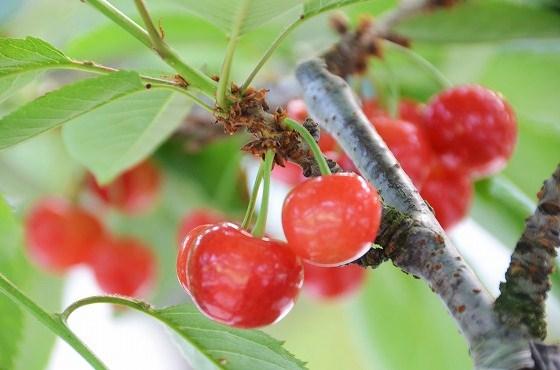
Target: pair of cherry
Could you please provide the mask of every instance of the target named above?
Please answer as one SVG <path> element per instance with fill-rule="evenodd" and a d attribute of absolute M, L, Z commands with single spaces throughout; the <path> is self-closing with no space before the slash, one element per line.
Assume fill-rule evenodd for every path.
<path fill-rule="evenodd" d="M 360 176 L 353 172 L 322 176 L 308 180 L 295 187 L 287 197 L 283 205 L 282 222 L 287 242 L 266 238 L 257 238 L 236 224 L 208 219 L 199 221 L 208 223 L 188 231 L 181 243 L 177 261 L 177 275 L 183 287 L 191 296 L 194 302 L 205 315 L 219 322 L 236 327 L 247 328 L 261 327 L 278 321 L 289 311 L 294 304 L 302 285 L 304 276 L 304 262 L 309 266 L 305 272 L 319 281 L 325 278 L 324 269 L 328 267 L 342 266 L 362 256 L 369 248 L 377 233 L 381 216 L 381 204 L 377 191 Z M 353 284 L 357 275 L 354 267 L 343 276 L 351 276 L 348 283 L 336 279 L 326 286 L 323 281 L 321 287 L 311 285 L 316 294 L 333 295 Z M 194 222 L 188 222 L 180 234 L 194 226 Z"/>
<path fill-rule="evenodd" d="M 106 293 L 133 296 L 139 295 L 153 281 L 155 270 L 155 259 L 151 250 L 140 241 L 131 237 L 119 237 L 109 234 L 98 217 L 81 206 L 64 199 L 52 197 L 44 199 L 35 204 L 27 216 L 25 224 L 26 243 L 29 255 L 40 266 L 50 271 L 63 272 L 79 264 L 86 264 L 91 267 L 100 286 Z M 88 180 L 88 187 L 101 201 L 129 214 L 143 212 L 150 206 L 158 192 L 159 184 L 159 174 L 156 168 L 147 161 L 123 173 L 109 185 L 99 186 L 92 177 Z"/>

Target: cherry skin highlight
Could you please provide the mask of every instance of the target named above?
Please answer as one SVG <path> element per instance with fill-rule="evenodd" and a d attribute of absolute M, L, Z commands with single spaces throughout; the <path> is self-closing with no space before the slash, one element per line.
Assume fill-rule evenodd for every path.
<path fill-rule="evenodd" d="M 426 107 L 424 123 L 435 151 L 440 154 L 455 156 L 459 161 L 461 166 L 473 176 L 487 176 L 500 170 L 511 156 L 515 147 L 517 130 L 515 114 L 509 104 L 497 93 L 478 85 L 467 85 L 449 89 L 435 96 Z"/>
<path fill-rule="evenodd" d="M 409 176 L 416 187 L 421 189 L 429 174 L 435 157 L 429 142 L 423 131 L 413 124 L 406 121 L 393 119 L 379 116 L 373 122 L 376 129 L 404 170 Z"/>
<path fill-rule="evenodd" d="M 221 223 L 207 226 L 197 237 L 187 265 L 188 284 L 193 300 L 203 314 L 214 320 L 227 325 L 242 328 L 252 328 L 265 326 L 279 321 L 293 306 L 303 282 L 303 266 L 300 260 L 285 243 L 267 238 L 256 238 L 233 223 Z"/>
<path fill-rule="evenodd" d="M 442 227 L 447 231 L 467 216 L 472 200 L 473 190 L 470 178 L 465 172 L 457 168 L 453 169 L 447 167 L 442 164 L 437 164 L 432 170 L 420 192 L 422 197 L 433 207 L 436 218 Z"/>
<path fill-rule="evenodd" d="M 115 294 L 133 297 L 139 297 L 154 282 L 156 269 L 155 262 L 155 258 L 150 248 L 146 246 L 140 241 L 130 237 L 113 238 L 107 238 L 100 243 L 97 250 L 92 259 L 91 266 L 93 270 L 97 281 L 102 290 L 109 294 Z"/>
<path fill-rule="evenodd" d="M 189 230 L 184 236 L 180 245 L 179 244 L 179 249 L 176 264 L 176 270 L 178 279 L 183 288 L 190 294 L 190 285 L 188 279 L 187 269 L 188 263 L 189 258 L 194 246 L 198 241 L 198 236 L 211 224 L 206 223 L 197 226 Z"/>
<path fill-rule="evenodd" d="M 64 199 L 56 198 L 46 198 L 35 205 L 27 216 L 25 222 L 25 233 L 27 250 L 30 256 L 37 264 L 46 269 L 61 272 L 75 265 L 88 261 L 95 246 L 104 233 L 103 226 L 97 218 L 85 210 Z"/>
<path fill-rule="evenodd" d="M 179 227 L 177 234 L 177 244 L 180 248 L 184 239 L 190 231 L 199 226 L 208 224 L 212 224 L 220 222 L 225 220 L 225 216 L 220 213 L 210 209 L 201 208 L 195 209 L 186 214 L 180 222 Z"/>
<path fill-rule="evenodd" d="M 353 173 L 338 173 L 333 175 L 321 176 L 308 180 L 297 186 L 289 193 L 284 202 L 282 216 L 282 222 L 285 235 L 289 245 L 305 262 L 321 266 L 340 266 L 361 257 L 370 247 L 371 242 L 376 238 L 381 216 L 381 202 L 376 189 L 360 176 Z"/>
<path fill-rule="evenodd" d="M 88 183 L 89 187 L 94 194 L 105 203 L 111 205 L 125 213 L 134 214 L 142 213 L 150 209 L 158 195 L 161 183 L 161 176 L 158 169 L 149 161 L 145 161 L 123 173 L 110 184 L 102 186 L 97 183 L 93 176 L 89 176 Z"/>
<path fill-rule="evenodd" d="M 304 264 L 304 288 L 307 293 L 319 299 L 333 299 L 342 298 L 351 294 L 358 290 L 365 282 L 366 274 L 366 270 L 358 265 L 353 264 L 337 267 L 321 267 L 308 264 Z"/>

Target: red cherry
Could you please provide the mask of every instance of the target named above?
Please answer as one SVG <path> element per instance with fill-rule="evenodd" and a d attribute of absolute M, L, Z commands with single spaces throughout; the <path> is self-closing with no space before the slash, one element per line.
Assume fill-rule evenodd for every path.
<path fill-rule="evenodd" d="M 404 98 L 398 102 L 398 117 L 403 120 L 407 121 L 416 125 L 421 124 L 424 118 L 423 112 L 425 108 L 425 105 L 408 98 Z M 389 117 L 389 113 L 380 105 L 376 99 L 367 99 L 362 104 L 362 109 L 365 115 L 371 120 L 375 117 Z"/>
<path fill-rule="evenodd" d="M 190 211 L 182 220 L 181 220 L 177 234 L 177 245 L 180 247 L 183 243 L 184 239 L 190 231 L 199 226 L 208 224 L 212 224 L 220 222 L 226 219 L 223 215 L 213 210 L 201 208 Z"/>
<path fill-rule="evenodd" d="M 378 99 L 371 98 L 373 99 L 367 99 L 363 101 L 362 102 L 362 108 L 363 112 L 366 116 L 368 119 L 372 120 L 372 118 L 382 116 L 387 116 L 388 114 L 386 110 L 381 106 L 377 100 Z"/>
<path fill-rule="evenodd" d="M 273 178 L 282 182 L 288 185 L 293 186 L 300 183 L 305 180 L 301 167 L 294 163 L 290 162 L 286 162 L 284 167 L 278 165 L 274 167 L 271 174 Z"/>
<path fill-rule="evenodd" d="M 354 292 L 360 288 L 364 282 L 366 277 L 366 270 L 358 265 L 353 264 L 337 267 L 320 267 L 305 263 L 304 266 L 304 287 L 308 293 L 317 298 L 328 299 L 340 298 L 348 295 Z"/>
<path fill-rule="evenodd" d="M 405 121 L 418 125 L 422 124 L 424 117 L 424 113 L 425 105 L 410 99 L 404 98 L 399 103 L 399 118 Z"/>
<path fill-rule="evenodd" d="M 516 143 L 517 131 L 515 114 L 507 102 L 498 94 L 481 86 L 473 85 L 465 85 L 446 90 L 432 98 L 425 111 L 425 125 L 433 147 L 438 153 L 457 157 L 463 167 L 470 173 L 476 176 L 485 176 L 494 173 L 503 167 L 512 154 Z"/>
<path fill-rule="evenodd" d="M 66 200 L 57 198 L 47 198 L 36 204 L 28 215 L 25 222 L 25 231 L 28 251 L 33 260 L 46 269 L 61 271 L 80 263 L 87 262 L 98 240 L 104 233 L 103 226 L 97 218 L 85 210 L 74 205 Z"/>
<path fill-rule="evenodd" d="M 96 279 L 102 290 L 109 294 L 115 294 L 136 297 L 141 295 L 153 282 L 155 278 L 155 258 L 150 248 L 144 245 L 142 242 L 130 237 L 124 237 L 122 238 L 107 238 L 100 243 L 92 259 L 91 265 L 95 274 Z"/>
<path fill-rule="evenodd" d="M 286 112 L 288 117 L 299 122 L 303 122 L 308 116 L 307 109 L 305 102 L 301 99 L 294 99 L 289 101 L 286 107 Z"/>
<path fill-rule="evenodd" d="M 425 200 L 433 207 L 436 217 L 442 227 L 446 230 L 450 229 L 467 216 L 471 204 L 473 191 L 471 182 L 469 176 L 463 171 L 457 168 L 453 169 L 446 167 L 442 163 L 434 166 L 427 179 L 420 193 Z"/>
<path fill-rule="evenodd" d="M 282 222 L 285 235 L 289 245 L 295 253 L 307 262 L 317 265 L 326 266 L 337 266 L 347 263 L 360 257 L 370 248 L 370 243 L 375 239 L 379 226 L 381 215 L 381 202 L 376 189 L 360 176 L 353 173 L 339 173 L 331 175 L 318 177 L 306 181 L 298 185 L 289 193 L 284 202 L 282 214 Z"/>
<path fill-rule="evenodd" d="M 432 150 L 429 142 L 423 131 L 413 124 L 409 122 L 401 120 L 396 120 L 385 117 L 376 117 L 373 122 L 376 129 L 404 170 L 409 176 L 417 188 L 421 189 L 430 172 L 435 156 Z"/>
<path fill-rule="evenodd" d="M 299 122 L 302 122 L 308 117 L 307 108 L 304 101 L 300 99 L 294 99 L 287 103 L 287 116 Z M 337 145 L 336 141 L 333 137 L 323 130 L 321 130 L 320 136 L 318 144 L 322 151 L 332 151 L 336 149 Z"/>
<path fill-rule="evenodd" d="M 157 197 L 161 182 L 159 170 L 149 161 L 145 161 L 123 173 L 111 183 L 103 186 L 99 185 L 93 177 L 90 177 L 88 181 L 90 189 L 103 201 L 125 212 L 132 214 L 142 213 L 151 207 Z"/>
<path fill-rule="evenodd" d="M 214 320 L 232 326 L 242 328 L 254 328 L 272 324 L 280 320 L 293 306 L 303 281 L 303 265 L 285 243 L 267 238 L 256 238 L 231 222 L 204 226 L 204 230 L 194 229 L 197 233 L 187 266 L 188 286 L 194 302 L 205 315 Z M 178 266 L 182 266 L 182 262 L 178 261 Z"/>

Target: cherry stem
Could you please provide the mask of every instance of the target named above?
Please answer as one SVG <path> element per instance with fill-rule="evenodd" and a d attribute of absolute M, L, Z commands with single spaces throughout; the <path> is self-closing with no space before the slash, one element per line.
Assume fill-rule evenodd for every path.
<path fill-rule="evenodd" d="M 253 186 L 252 191 L 244 218 L 241 227 L 246 230 L 250 224 L 253 217 L 256 201 L 259 191 L 260 187 L 263 177 L 263 168 L 265 162 L 261 162 Z"/>
<path fill-rule="evenodd" d="M 256 222 L 252 234 L 256 237 L 262 237 L 264 234 L 267 218 L 269 202 L 270 184 L 270 176 L 274 159 L 275 154 L 273 150 L 268 150 L 265 155 L 264 162 L 262 166 L 263 170 L 262 174 L 263 180 L 263 189 L 260 208 Z"/>
<path fill-rule="evenodd" d="M 319 146 L 311 134 L 304 126 L 293 120 L 289 118 L 285 118 L 283 121 L 283 124 L 290 129 L 295 131 L 299 133 L 301 137 L 311 150 L 316 161 L 319 167 L 320 171 L 322 175 L 331 175 L 331 171 L 326 160 L 323 155 Z"/>

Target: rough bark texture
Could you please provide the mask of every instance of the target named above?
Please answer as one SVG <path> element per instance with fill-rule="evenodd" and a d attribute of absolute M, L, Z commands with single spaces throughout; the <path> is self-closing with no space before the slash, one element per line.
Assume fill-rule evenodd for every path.
<path fill-rule="evenodd" d="M 515 248 L 506 276 L 506 281 L 500 285 L 501 294 L 496 301 L 495 308 L 502 320 L 511 326 L 523 324 L 528 328 L 531 335 L 535 338 L 544 339 L 546 335 L 545 307 L 544 302 L 551 285 L 550 276 L 555 266 L 556 248 L 560 247 L 560 164 L 552 177 L 546 180 L 541 190 L 538 194 L 539 199 L 537 208 L 533 215 L 527 219 L 525 230 Z"/>
<path fill-rule="evenodd" d="M 433 215 L 395 159 L 357 104 L 349 87 L 343 79 L 328 72 L 324 63 L 318 59 L 299 64 L 296 75 L 303 88 L 306 102 L 310 112 L 337 140 L 339 144 L 352 159 L 363 175 L 378 188 L 386 204 L 381 231 L 376 242 L 383 246 L 383 254 L 402 270 L 425 280 L 436 294 L 440 296 L 468 342 L 473 359 L 478 369 L 531 369 L 535 366 L 526 332 L 523 327 L 511 327 L 502 324 L 493 309 L 493 299 L 463 260 L 459 253 L 446 236 Z M 373 260 L 378 261 L 380 252 L 374 249 L 375 256 Z M 367 262 L 367 255 L 360 262 Z"/>

